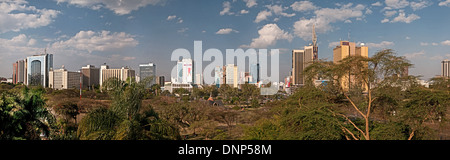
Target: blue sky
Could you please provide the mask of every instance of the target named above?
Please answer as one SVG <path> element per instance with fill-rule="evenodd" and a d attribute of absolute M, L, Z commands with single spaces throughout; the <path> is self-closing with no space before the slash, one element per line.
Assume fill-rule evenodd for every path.
<path fill-rule="evenodd" d="M 332 60 L 332 50 L 339 40 L 348 40 L 369 45 L 369 56 L 384 48 L 394 49 L 398 55 L 405 56 L 415 65 L 410 71 L 411 75 L 422 75 L 424 80 L 440 74 L 440 62 L 445 59 L 450 59 L 450 16 L 450 0 L 359 0 L 347 1 L 331 0 L 301 1 L 287 0 L 283 1 L 267 0 L 113 0 L 0 0 L 0 77 L 12 77 L 12 63 L 27 56 L 42 53 L 46 47 L 48 53 L 54 54 L 54 65 L 56 69 L 63 65 L 68 69 L 75 71 L 88 64 L 99 66 L 105 62 L 112 67 L 129 66 L 137 71 L 139 63 L 156 62 L 158 75 L 170 76 L 170 72 L 175 63 L 170 61 L 172 51 L 178 48 L 187 48 L 193 55 L 193 45 L 195 40 L 203 40 L 203 49 L 216 48 L 225 53 L 225 49 L 252 48 L 280 49 L 280 77 L 286 77 L 291 69 L 291 49 L 299 49 L 311 42 L 311 25 L 315 23 L 318 37 L 319 51 L 319 58 Z M 204 68 L 210 62 L 203 62 Z"/>

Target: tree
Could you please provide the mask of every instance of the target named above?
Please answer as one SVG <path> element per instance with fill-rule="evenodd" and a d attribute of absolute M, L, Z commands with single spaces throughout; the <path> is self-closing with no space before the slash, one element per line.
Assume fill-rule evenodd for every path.
<path fill-rule="evenodd" d="M 181 138 L 177 129 L 159 118 L 159 117 L 150 106 L 143 110 L 142 103 L 145 92 L 146 81 L 137 83 L 133 81 L 125 82 L 115 79 L 109 79 L 103 84 L 112 100 L 110 109 L 103 108 L 97 109 L 91 112 L 80 122 L 77 134 L 81 139 L 98 139 L 107 140 L 111 139 L 124 140 L 151 139 L 179 139 Z"/>
<path fill-rule="evenodd" d="M 8 140 L 18 139 L 35 140 L 40 139 L 41 132 L 47 136 L 50 134 L 51 127 L 54 121 L 54 117 L 51 115 L 45 106 L 45 100 L 43 97 L 43 90 L 39 89 L 31 89 L 24 87 L 21 94 L 16 94 L 5 92 L 0 95 L 0 139 L 10 139 Z"/>
<path fill-rule="evenodd" d="M 405 67 L 413 66 L 403 57 L 395 56 L 394 50 L 386 49 L 376 53 L 374 56 L 370 57 L 354 56 L 350 56 L 342 60 L 337 64 L 330 62 L 322 62 L 314 63 L 305 69 L 308 81 L 311 85 L 312 80 L 318 77 L 331 80 L 330 87 L 334 89 L 329 92 L 337 91 L 343 95 L 357 114 L 364 119 L 364 128 L 358 126 L 349 118 L 343 114 L 339 114 L 343 117 L 360 133 L 365 140 L 370 140 L 370 124 L 371 120 L 372 104 L 378 97 L 374 97 L 372 93 L 375 87 L 386 85 L 395 85 L 390 77 L 401 74 Z M 355 93 L 348 92 L 352 89 L 354 91 L 359 89 L 367 92 L 367 96 L 361 97 L 362 92 L 353 92 Z M 345 130 L 355 139 L 360 139 L 349 130 Z M 354 100 L 359 98 L 362 100 L 358 103 Z M 346 84 L 349 89 L 345 88 Z"/>

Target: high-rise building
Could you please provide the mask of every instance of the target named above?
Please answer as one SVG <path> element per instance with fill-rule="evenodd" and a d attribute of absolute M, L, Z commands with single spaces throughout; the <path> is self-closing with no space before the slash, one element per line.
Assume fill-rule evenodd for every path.
<path fill-rule="evenodd" d="M 216 66 L 215 69 L 215 74 L 214 81 L 217 88 L 219 88 L 221 84 L 222 84 L 226 83 L 224 81 L 223 66 Z"/>
<path fill-rule="evenodd" d="M 442 62 L 442 68 L 441 66 L 442 73 L 442 77 L 446 78 L 450 78 L 450 60 L 445 60 L 443 61 Z"/>
<path fill-rule="evenodd" d="M 255 63 L 257 64 L 251 64 L 250 67 L 250 73 L 249 73 L 250 75 L 248 76 L 251 76 L 251 80 L 249 82 L 250 84 L 254 84 L 259 82 L 260 80 L 260 76 L 259 78 L 260 72 L 260 68 L 259 63 Z"/>
<path fill-rule="evenodd" d="M 44 87 L 48 87 L 48 80 L 49 82 L 48 75 L 49 71 L 53 68 L 53 56 L 52 54 L 48 54 L 44 54 L 27 57 L 27 85 L 40 85 Z"/>
<path fill-rule="evenodd" d="M 237 88 L 238 86 L 238 69 L 236 65 L 232 64 L 227 64 L 226 67 L 226 84 L 230 85 L 232 87 Z"/>
<path fill-rule="evenodd" d="M 176 78 L 172 77 L 172 83 L 175 84 L 193 84 L 194 82 L 194 77 L 193 72 L 194 74 L 193 67 L 193 60 L 189 58 L 185 58 L 187 59 L 182 59 L 182 60 L 177 62 L 177 69 Z"/>
<path fill-rule="evenodd" d="M 196 74 L 195 77 L 195 84 L 199 85 L 203 85 L 203 75 L 201 74 Z"/>
<path fill-rule="evenodd" d="M 163 76 L 159 76 L 155 79 L 157 80 L 156 83 L 157 84 L 158 84 L 162 87 L 164 87 L 165 83 L 165 77 Z"/>
<path fill-rule="evenodd" d="M 293 50 L 292 53 L 292 85 L 301 85 L 299 86 L 305 85 L 305 79 L 306 77 L 304 73 L 304 69 L 306 68 L 313 63 L 313 62 L 318 60 L 318 54 L 317 37 L 315 31 L 315 26 L 313 23 L 312 36 L 312 41 L 313 43 L 308 46 L 304 46 L 303 50 Z"/>
<path fill-rule="evenodd" d="M 152 81 L 151 79 L 150 85 L 152 85 L 156 83 L 156 65 L 153 63 L 150 63 L 146 64 L 140 64 L 139 67 L 140 70 L 139 73 L 140 80 L 143 80 L 147 78 L 152 77 Z"/>
<path fill-rule="evenodd" d="M 67 89 L 72 88 L 79 89 L 80 85 L 80 76 L 82 76 L 83 75 L 79 73 L 81 72 L 77 72 L 67 71 L 63 66 L 61 69 L 55 70 L 50 70 L 49 73 L 49 88 L 61 90 L 62 89 Z"/>
<path fill-rule="evenodd" d="M 357 56 L 368 57 L 368 47 L 363 44 L 360 44 L 363 46 L 357 47 L 356 48 L 356 44 L 354 42 L 344 41 L 340 41 L 340 45 L 333 49 L 333 62 L 337 64 L 339 64 L 341 60 L 342 60 L 350 56 Z M 354 76 L 352 76 L 350 72 L 348 75 L 342 77 L 341 82 L 341 86 L 346 92 L 352 84 L 356 83 L 355 80 Z M 367 89 L 367 86 L 363 86 L 363 88 Z"/>
<path fill-rule="evenodd" d="M 109 66 L 105 64 L 101 66 L 100 71 L 101 75 L 100 76 L 100 85 L 101 87 L 103 83 L 110 78 L 117 78 L 118 80 L 125 81 L 130 80 L 131 82 L 135 76 L 135 70 L 133 70 L 127 67 L 123 67 L 119 69 L 109 69 Z"/>
<path fill-rule="evenodd" d="M 83 76 L 82 87 L 85 88 L 92 89 L 96 86 L 99 87 L 100 83 L 100 69 L 95 67 L 96 66 L 90 65 L 85 66 L 87 67 L 83 67 L 81 68 L 81 72 Z"/>

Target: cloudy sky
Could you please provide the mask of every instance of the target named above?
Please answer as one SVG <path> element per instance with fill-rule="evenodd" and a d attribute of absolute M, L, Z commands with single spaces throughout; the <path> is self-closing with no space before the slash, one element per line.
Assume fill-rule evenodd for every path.
<path fill-rule="evenodd" d="M 0 77 L 12 77 L 12 63 L 27 56 L 42 53 L 46 48 L 48 53 L 54 54 L 54 65 L 56 69 L 63 65 L 68 69 L 75 71 L 88 64 L 98 65 L 106 63 L 113 67 L 129 66 L 137 70 L 139 63 L 156 62 L 158 75 L 170 76 L 170 72 L 175 63 L 170 61 L 172 52 L 178 48 L 186 48 L 193 54 L 193 45 L 195 40 L 203 40 L 203 49 L 216 48 L 225 53 L 225 49 L 252 48 L 280 49 L 280 77 L 289 75 L 291 64 L 291 50 L 300 48 L 311 43 L 311 27 L 315 22 L 319 46 L 319 58 L 332 60 L 332 50 L 341 39 L 369 45 L 369 56 L 384 48 L 394 49 L 398 55 L 405 56 L 415 65 L 409 72 L 413 75 L 422 75 L 425 80 L 441 73 L 440 62 L 445 59 L 450 59 L 450 0 L 358 0 L 348 1 L 330 0 L 302 1 L 286 0 L 281 2 L 273 0 L 125 0 L 0 0 Z M 204 67 L 210 62 L 204 62 Z"/>

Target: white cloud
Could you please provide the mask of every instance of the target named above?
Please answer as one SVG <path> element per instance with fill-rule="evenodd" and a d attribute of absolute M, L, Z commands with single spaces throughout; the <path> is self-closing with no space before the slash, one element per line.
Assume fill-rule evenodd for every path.
<path fill-rule="evenodd" d="M 31 38 L 24 34 L 20 34 L 10 39 L 6 39 L 0 38 L 0 49 L 2 52 L 1 56 L 0 54 L 0 59 L 2 56 L 9 55 L 18 55 L 16 54 L 23 55 L 31 55 L 36 53 L 41 48 L 37 48 L 33 46 L 37 43 L 36 39 Z"/>
<path fill-rule="evenodd" d="M 430 1 L 426 0 L 420 0 L 422 1 L 415 2 L 415 1 L 410 3 L 410 6 L 414 11 L 422 9 L 427 7 L 431 5 L 432 3 Z"/>
<path fill-rule="evenodd" d="M 278 40 L 285 40 L 292 41 L 293 37 L 293 36 L 278 27 L 277 24 L 267 24 L 264 26 L 258 31 L 259 37 L 257 38 L 252 39 L 252 41 L 250 45 L 243 45 L 240 47 L 245 48 L 267 48 L 268 46 L 275 45 Z"/>
<path fill-rule="evenodd" d="M 410 40 L 412 38 L 408 36 L 405 37 L 406 40 Z"/>
<path fill-rule="evenodd" d="M 311 40 L 311 35 L 312 25 L 315 24 L 317 33 L 325 33 L 333 30 L 335 28 L 330 24 L 338 22 L 345 22 L 350 23 L 352 18 L 359 20 L 364 17 L 363 10 L 365 10 L 365 6 L 360 4 L 354 6 L 352 3 L 344 5 L 340 5 L 340 8 L 322 8 L 314 11 L 315 17 L 310 19 L 301 18 L 299 21 L 295 22 L 293 26 L 295 35 L 305 40 Z"/>
<path fill-rule="evenodd" d="M 317 9 L 317 8 L 312 2 L 308 1 L 297 1 L 299 2 L 295 2 L 290 6 L 294 11 L 303 12 Z"/>
<path fill-rule="evenodd" d="M 28 6 L 28 2 L 20 0 L 12 1 L 6 1 L 4 0 L 0 2 L 0 33 L 4 33 L 10 31 L 17 32 L 24 29 L 35 28 L 46 26 L 53 22 L 54 20 L 60 12 L 60 11 L 49 9 L 38 9 L 34 6 Z"/>
<path fill-rule="evenodd" d="M 169 21 L 174 19 L 178 16 L 174 15 L 171 15 L 167 17 L 168 22 Z"/>
<path fill-rule="evenodd" d="M 119 15 L 123 15 L 131 13 L 131 11 L 137 10 L 142 7 L 144 7 L 148 5 L 152 5 L 163 4 L 165 0 L 130 0 L 126 1 L 122 0 L 55 0 L 58 4 L 61 3 L 67 2 L 68 4 L 75 5 L 81 7 L 85 7 L 90 8 L 94 10 L 97 10 L 101 8 L 106 8 L 113 11 L 114 13 Z"/>
<path fill-rule="evenodd" d="M 187 31 L 189 29 L 187 28 L 182 28 L 176 31 L 179 33 L 183 33 Z"/>
<path fill-rule="evenodd" d="M 450 40 L 446 40 L 446 41 L 441 42 L 441 45 L 445 45 L 450 46 Z"/>
<path fill-rule="evenodd" d="M 410 3 L 406 0 L 385 0 L 386 8 L 384 9 L 399 9 L 404 8 L 408 6 L 409 6 Z"/>
<path fill-rule="evenodd" d="M 387 48 L 394 45 L 394 42 L 387 41 L 383 41 L 379 43 L 366 43 L 366 47 L 367 46 L 370 48 L 380 48 L 382 49 Z"/>
<path fill-rule="evenodd" d="M 337 41 L 335 42 L 330 42 L 328 46 L 329 48 L 333 48 L 341 44 L 339 43 L 341 42 Z"/>
<path fill-rule="evenodd" d="M 222 28 L 224 29 L 220 29 L 215 33 L 218 34 L 230 34 L 231 32 L 238 33 L 239 33 L 239 32 L 230 28 Z"/>
<path fill-rule="evenodd" d="M 126 56 L 122 58 L 124 61 L 127 61 L 136 59 L 136 57 L 132 57 Z"/>
<path fill-rule="evenodd" d="M 94 51 L 113 51 L 126 48 L 138 46 L 139 42 L 134 38 L 135 36 L 121 32 L 116 32 L 112 33 L 109 31 L 93 32 L 95 31 L 82 31 L 78 32 L 75 36 L 65 41 L 56 42 L 52 44 L 52 48 L 59 49 L 65 49 L 70 48 L 83 51 L 87 51 L 90 53 Z"/>
<path fill-rule="evenodd" d="M 240 11 L 240 14 L 245 14 L 249 13 L 249 11 L 244 9 Z"/>
<path fill-rule="evenodd" d="M 231 12 L 230 13 L 231 7 L 231 3 L 229 1 L 225 1 L 224 3 L 223 1 L 223 10 L 218 14 L 223 15 L 232 15 L 235 13 Z"/>
<path fill-rule="evenodd" d="M 437 5 L 441 6 L 445 6 L 449 7 L 450 5 L 450 0 L 444 0 L 446 1 L 442 1 Z"/>
<path fill-rule="evenodd" d="M 265 20 L 270 16 L 272 16 L 272 12 L 265 10 L 260 12 L 259 12 L 255 20 L 253 21 L 256 23 L 258 23 L 264 20 Z"/>
<path fill-rule="evenodd" d="M 250 8 L 257 5 L 257 4 L 256 0 L 243 0 L 246 4 L 247 7 Z"/>
<path fill-rule="evenodd" d="M 384 5 L 382 3 L 378 1 L 378 2 L 371 4 L 373 6 L 379 6 L 377 7 Z"/>
<path fill-rule="evenodd" d="M 423 49 L 422 51 L 413 53 L 408 53 L 403 55 L 408 59 L 412 59 L 420 57 L 425 54 L 425 52 Z"/>
<path fill-rule="evenodd" d="M 420 17 L 418 15 L 414 14 L 409 14 L 407 17 L 404 11 L 402 10 L 400 10 L 398 16 L 391 20 L 390 22 L 393 23 L 399 22 L 410 23 L 416 20 L 420 19 Z"/>
<path fill-rule="evenodd" d="M 283 7 L 280 5 L 266 5 L 266 7 L 276 15 L 280 15 L 286 17 L 290 17 L 295 16 L 295 13 L 287 14 L 289 13 L 282 12 L 287 9 L 289 8 L 287 7 Z"/>
<path fill-rule="evenodd" d="M 398 11 L 393 10 L 395 11 L 385 11 L 384 16 L 388 18 L 388 17 L 392 17 L 393 16 L 398 13 L 396 12 Z"/>

